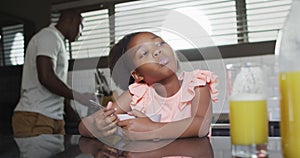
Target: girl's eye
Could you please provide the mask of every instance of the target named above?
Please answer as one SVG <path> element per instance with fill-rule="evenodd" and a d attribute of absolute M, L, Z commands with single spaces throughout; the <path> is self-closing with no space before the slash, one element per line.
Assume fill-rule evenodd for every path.
<path fill-rule="evenodd" d="M 141 58 L 147 55 L 149 53 L 146 51 L 144 52 L 142 52 L 140 58 Z"/>
<path fill-rule="evenodd" d="M 158 42 L 157 45 L 158 46 L 162 46 L 166 43 L 163 41 L 162 42 Z"/>

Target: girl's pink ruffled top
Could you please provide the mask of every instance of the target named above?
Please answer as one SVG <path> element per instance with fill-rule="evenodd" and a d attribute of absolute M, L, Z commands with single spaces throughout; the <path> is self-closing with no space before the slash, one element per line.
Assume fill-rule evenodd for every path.
<path fill-rule="evenodd" d="M 218 101 L 217 96 L 219 91 L 216 89 L 217 83 L 217 77 L 212 72 L 205 70 L 195 70 L 191 72 L 184 72 L 179 76 L 179 80 L 182 80 L 182 84 L 180 90 L 176 94 L 172 96 L 167 98 L 159 96 L 156 92 L 154 88 L 146 84 L 142 83 L 134 83 L 129 86 L 129 90 L 132 95 L 131 108 L 138 110 L 150 115 L 153 114 L 161 114 L 161 118 L 160 122 L 166 122 L 175 121 L 191 117 L 191 102 L 195 95 L 195 91 L 194 88 L 198 86 L 205 86 L 207 83 L 209 86 L 212 101 L 216 102 Z"/>

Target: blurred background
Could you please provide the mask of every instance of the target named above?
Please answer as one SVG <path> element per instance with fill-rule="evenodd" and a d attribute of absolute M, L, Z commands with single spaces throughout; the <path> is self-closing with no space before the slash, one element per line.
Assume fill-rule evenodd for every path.
<path fill-rule="evenodd" d="M 274 52 L 277 36 L 284 23 L 291 6 L 292 0 L 170 0 L 43 0 L 1 0 L 0 5 L 0 104 L 1 108 L 0 119 L 0 131 L 5 134 L 11 133 L 11 114 L 18 101 L 19 97 L 21 78 L 26 46 L 33 34 L 37 32 L 42 28 L 57 21 L 60 11 L 72 8 L 80 9 L 84 18 L 84 27 L 82 35 L 77 42 L 65 42 L 69 53 L 69 76 L 68 81 L 70 85 L 81 91 L 97 91 L 97 86 L 95 80 L 95 70 L 100 70 L 106 78 L 112 91 L 118 95 L 120 91 L 111 80 L 109 70 L 107 66 L 107 57 L 110 47 L 120 39 L 126 33 L 138 30 L 148 30 L 162 36 L 173 48 L 184 56 L 183 64 L 190 65 L 196 68 L 209 69 L 211 65 L 220 65 L 223 69 L 226 64 L 253 61 L 263 64 L 268 77 L 268 106 L 271 135 L 278 135 L 279 108 L 278 71 L 277 59 Z M 165 20 L 166 11 L 177 11 L 193 20 L 205 30 L 212 42 L 203 42 L 201 46 L 188 42 L 177 34 L 172 34 L 158 27 L 162 27 Z M 214 106 L 215 122 L 216 135 L 228 135 L 228 106 L 226 92 L 226 84 L 223 80 L 221 85 L 223 102 Z M 87 115 L 88 110 L 71 102 L 75 110 L 81 118 Z M 193 40 L 203 39 L 203 35 L 196 32 L 191 32 Z M 178 20 L 178 25 L 184 28 L 189 25 Z M 210 53 L 211 48 L 217 48 L 218 54 Z M 74 128 L 71 119 L 69 133 Z M 222 80 L 224 76 L 220 76 Z"/>

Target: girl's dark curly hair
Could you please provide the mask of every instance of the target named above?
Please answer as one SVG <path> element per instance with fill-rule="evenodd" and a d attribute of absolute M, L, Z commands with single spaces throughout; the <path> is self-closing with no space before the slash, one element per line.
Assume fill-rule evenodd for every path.
<path fill-rule="evenodd" d="M 131 72 L 133 69 L 130 60 L 127 60 L 127 56 L 123 54 L 127 51 L 127 47 L 129 43 L 133 37 L 142 32 L 135 32 L 125 36 L 117 43 L 112 47 L 109 53 L 108 60 L 108 64 L 111 74 L 113 80 L 116 84 L 119 87 L 123 90 L 127 90 L 128 89 L 128 85 L 133 84 L 134 80 L 131 76 Z"/>

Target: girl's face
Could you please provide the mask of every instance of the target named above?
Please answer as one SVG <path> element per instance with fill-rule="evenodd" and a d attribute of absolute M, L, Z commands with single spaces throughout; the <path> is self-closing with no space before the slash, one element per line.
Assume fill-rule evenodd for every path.
<path fill-rule="evenodd" d="M 130 59 L 132 59 L 135 70 L 132 73 L 133 77 L 138 81 L 142 80 L 147 83 L 150 84 L 162 81 L 171 75 L 176 74 L 177 66 L 177 59 L 174 52 L 170 46 L 160 37 L 148 32 L 143 32 L 145 33 L 140 33 L 134 36 L 130 41 L 127 48 L 128 54 Z"/>

